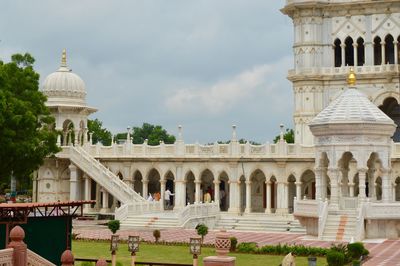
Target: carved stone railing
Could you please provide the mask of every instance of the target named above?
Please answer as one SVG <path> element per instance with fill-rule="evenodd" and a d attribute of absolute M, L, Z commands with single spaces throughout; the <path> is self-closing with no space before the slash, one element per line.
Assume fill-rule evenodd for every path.
<path fill-rule="evenodd" d="M 400 217 L 400 202 L 385 203 L 379 202 L 365 202 L 365 219 L 399 219 Z"/>
<path fill-rule="evenodd" d="M 321 200 L 319 203 L 319 209 L 318 226 L 318 238 L 321 240 L 323 235 L 328 215 L 328 202 L 327 200 L 323 202 Z"/>
<path fill-rule="evenodd" d="M 0 265 L 3 266 L 12 266 L 13 264 L 13 248 L 6 248 L 8 249 L 4 249 L 0 250 Z"/>
<path fill-rule="evenodd" d="M 162 201 L 145 201 L 141 202 L 135 202 L 121 205 L 121 207 L 115 209 L 115 219 L 119 220 L 123 220 L 127 218 L 128 216 L 133 215 L 139 215 L 151 213 L 155 213 L 159 212 L 163 210 L 163 206 Z"/>
<path fill-rule="evenodd" d="M 320 207 L 317 200 L 295 200 L 294 203 L 294 210 L 293 215 L 295 216 L 310 217 L 319 218 L 319 215 Z"/>
<path fill-rule="evenodd" d="M 57 266 L 34 252 L 28 249 L 27 252 L 27 266 Z M 1 262 L 0 265 L 2 265 Z"/>
<path fill-rule="evenodd" d="M 356 241 L 360 241 L 364 239 L 365 233 L 365 224 L 364 226 L 365 220 L 366 208 L 367 204 L 362 202 L 361 202 L 359 207 L 358 214 L 356 220 L 355 239 Z"/>
<path fill-rule="evenodd" d="M 293 69 L 289 70 L 289 76 L 298 75 L 302 75 L 306 74 L 311 75 L 348 75 L 350 67 L 313 67 L 311 68 L 301 68 Z M 357 74 L 377 74 L 385 72 L 391 72 L 398 73 L 399 69 L 399 65 L 391 64 L 384 65 L 379 65 L 357 66 L 353 68 Z"/>
<path fill-rule="evenodd" d="M 219 214 L 219 204 L 214 202 L 212 203 L 197 203 L 188 205 L 184 208 L 179 211 L 177 215 L 179 223 L 180 226 L 184 226 L 190 219 L 203 218 L 205 217 L 216 216 Z"/>
<path fill-rule="evenodd" d="M 123 204 L 130 202 L 138 202 L 145 201 L 145 199 L 135 192 L 132 188 L 122 181 L 113 173 L 107 168 L 88 153 L 80 146 L 70 146 L 64 149 L 69 149 L 69 159 L 77 166 L 116 198 Z"/>

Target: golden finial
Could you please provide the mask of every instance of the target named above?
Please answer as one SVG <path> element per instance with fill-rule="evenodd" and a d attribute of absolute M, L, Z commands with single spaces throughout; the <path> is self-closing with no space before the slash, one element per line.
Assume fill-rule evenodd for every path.
<path fill-rule="evenodd" d="M 65 67 L 67 66 L 67 62 L 65 61 L 67 61 L 66 56 L 66 49 L 63 49 L 62 53 L 61 66 Z"/>
<path fill-rule="evenodd" d="M 356 85 L 356 76 L 354 72 L 354 69 L 352 68 L 350 68 L 350 72 L 347 79 L 347 82 L 350 87 L 352 87 Z"/>

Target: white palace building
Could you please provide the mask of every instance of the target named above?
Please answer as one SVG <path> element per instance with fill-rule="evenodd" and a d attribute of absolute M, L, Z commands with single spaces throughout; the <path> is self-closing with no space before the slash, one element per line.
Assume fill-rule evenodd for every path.
<path fill-rule="evenodd" d="M 282 137 L 278 143 L 260 145 L 240 144 L 233 125 L 230 144 L 199 145 L 185 143 L 181 126 L 175 143 L 150 146 L 145 143 L 139 145 L 129 142 L 107 146 L 92 142 L 87 130 L 87 119 L 96 109 L 87 106 L 85 85 L 81 78 L 68 68 L 64 52 L 60 68 L 45 79 L 42 90 L 48 98 L 47 104 L 56 118 L 56 129 L 62 133 L 57 140 L 62 149 L 54 158 L 48 158 L 38 171 L 34 183 L 34 197 L 40 202 L 63 200 L 97 200 L 95 204 L 84 209 L 88 213 L 113 214 L 122 221 L 123 226 L 159 228 L 172 227 L 190 228 L 202 222 L 213 228 L 256 230 L 306 231 L 309 235 L 328 240 L 343 240 L 371 238 L 400 238 L 400 121 L 400 67 L 399 63 L 400 39 L 400 0 L 287 0 L 281 12 L 293 19 L 294 29 L 294 67 L 288 72 L 288 79 L 293 83 L 294 103 L 295 144 L 287 144 Z M 172 208 L 166 210 L 163 203 L 164 193 L 167 188 L 174 194 Z M 161 201 L 147 201 L 146 196 L 160 191 Z M 208 191 L 211 195 L 211 202 L 205 204 L 203 195 Z"/>

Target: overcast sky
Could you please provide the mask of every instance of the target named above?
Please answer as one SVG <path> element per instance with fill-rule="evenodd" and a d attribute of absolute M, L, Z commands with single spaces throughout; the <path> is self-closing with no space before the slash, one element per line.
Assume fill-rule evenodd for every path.
<path fill-rule="evenodd" d="M 11 54 L 29 52 L 36 58 L 35 68 L 41 75 L 41 82 L 49 74 L 59 68 L 62 48 L 67 49 L 69 67 L 85 81 L 88 104 L 100 110 L 90 118 L 99 118 L 113 133 L 126 131 L 127 126 L 139 126 L 144 122 L 162 125 L 171 133 L 176 135 L 179 123 L 183 126 L 185 143 L 197 142 L 204 143 L 231 139 L 231 124 L 236 124 L 238 137 L 261 142 L 271 141 L 279 132 L 280 122 L 292 128 L 293 95 L 291 85 L 286 78 L 288 69 L 292 67 L 292 22 L 278 10 L 284 6 L 284 0 L 152 0 L 118 1 L 49 1 L 3 1 L 0 10 L 0 59 L 8 62 Z"/>

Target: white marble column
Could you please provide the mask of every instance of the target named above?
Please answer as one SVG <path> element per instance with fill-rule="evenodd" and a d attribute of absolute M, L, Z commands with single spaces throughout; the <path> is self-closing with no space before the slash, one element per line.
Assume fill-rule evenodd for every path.
<path fill-rule="evenodd" d="M 266 208 L 265 212 L 267 213 L 271 213 L 271 183 L 272 182 L 268 181 L 266 183 Z"/>
<path fill-rule="evenodd" d="M 240 184 L 236 181 L 229 181 L 229 207 L 228 212 L 233 213 L 239 213 L 240 211 Z"/>
<path fill-rule="evenodd" d="M 203 201 L 203 199 L 201 197 L 201 181 L 197 180 L 195 180 L 195 203 L 199 203 Z"/>
<path fill-rule="evenodd" d="M 390 170 L 384 169 L 381 170 L 382 174 L 382 201 L 388 203 L 386 202 L 390 202 L 391 198 L 391 187 L 390 174 Z"/>
<path fill-rule="evenodd" d="M 97 182 L 96 184 L 96 200 L 95 207 L 96 211 L 99 211 L 101 207 L 100 205 L 101 199 L 100 200 L 101 194 L 101 187 Z"/>
<path fill-rule="evenodd" d="M 301 200 L 301 190 L 302 182 L 295 182 L 296 188 L 296 196 L 297 200 Z"/>
<path fill-rule="evenodd" d="M 324 192 L 327 189 L 325 188 L 324 190 L 325 184 L 324 179 L 325 177 L 324 168 L 320 167 L 316 167 L 315 169 L 316 195 L 315 194 L 316 199 L 320 201 L 320 200 L 325 199 L 326 195 Z M 301 197 L 297 198 L 301 201 Z M 301 193 L 299 194 L 301 195 Z"/>
<path fill-rule="evenodd" d="M 251 181 L 247 181 L 245 182 L 246 184 L 246 206 L 245 211 L 246 213 L 250 213 L 251 211 Z"/>
<path fill-rule="evenodd" d="M 219 187 L 220 181 L 218 180 L 216 180 L 212 183 L 214 183 L 214 202 L 218 203 L 219 205 L 220 201 L 220 196 Z"/>
<path fill-rule="evenodd" d="M 376 200 L 376 192 L 375 175 L 375 170 L 373 169 L 369 169 L 368 172 L 368 181 L 369 189 L 368 187 L 369 194 L 369 198 L 373 200 Z"/>
<path fill-rule="evenodd" d="M 359 180 L 359 196 L 358 194 L 359 199 L 363 200 L 366 198 L 365 187 L 366 189 L 365 183 L 366 179 L 366 175 L 367 169 L 365 168 L 360 168 L 359 170 L 358 168 Z"/>
<path fill-rule="evenodd" d="M 79 145 L 79 137 L 78 139 L 79 135 L 79 131 L 77 130 L 75 130 L 74 133 L 75 133 L 74 136 L 74 140 L 73 144 L 75 145 Z"/>
<path fill-rule="evenodd" d="M 381 43 L 381 58 L 382 56 L 381 65 L 382 65 L 386 64 L 385 59 L 386 59 L 385 56 L 386 58 L 385 53 L 385 43 L 383 40 Z"/>
<path fill-rule="evenodd" d="M 351 182 L 352 183 L 347 184 L 349 185 L 349 195 L 350 197 L 354 197 L 354 188 L 355 184 Z"/>
<path fill-rule="evenodd" d="M 91 200 L 91 180 L 89 176 L 85 174 L 84 176 L 85 184 L 85 200 L 87 201 Z M 84 210 L 85 212 L 89 212 L 91 209 L 91 205 L 89 204 L 85 204 L 84 206 Z"/>
<path fill-rule="evenodd" d="M 358 45 L 357 43 L 353 43 L 353 50 L 354 60 L 353 58 L 354 62 L 354 66 L 357 66 L 358 64 L 358 51 L 357 47 L 358 49 Z"/>
<path fill-rule="evenodd" d="M 100 213 L 108 213 L 110 212 L 109 205 L 108 206 L 109 202 L 109 194 L 103 187 L 102 190 L 102 207 L 100 211 Z"/>
<path fill-rule="evenodd" d="M 330 204 L 330 205 L 334 207 L 338 207 L 339 203 L 339 190 L 338 186 L 339 170 L 338 168 L 331 168 L 328 170 L 328 174 L 330 178 L 331 191 Z"/>
<path fill-rule="evenodd" d="M 277 182 L 277 204 L 276 213 L 282 213 L 280 214 L 288 213 L 288 183 L 286 182 Z"/>
<path fill-rule="evenodd" d="M 148 182 L 150 182 L 146 179 L 145 178 L 142 182 L 142 188 L 143 196 L 146 200 L 148 197 Z"/>
<path fill-rule="evenodd" d="M 345 66 L 345 49 L 346 45 L 344 44 L 339 45 L 341 46 L 341 60 L 342 58 L 341 66 Z"/>
<path fill-rule="evenodd" d="M 396 183 L 392 183 L 392 201 L 396 201 Z"/>
<path fill-rule="evenodd" d="M 80 200 L 79 199 L 79 195 L 78 194 L 79 190 L 78 185 L 78 171 L 77 167 L 73 164 L 71 164 L 69 165 L 70 175 L 70 195 L 69 199 L 72 201 Z"/>
<path fill-rule="evenodd" d="M 165 205 L 164 198 L 165 198 L 164 194 L 166 189 L 166 182 L 165 180 L 161 180 L 160 183 L 160 190 L 161 190 L 160 192 L 161 196 L 160 194 L 161 198 L 160 199 L 164 207 Z"/>
<path fill-rule="evenodd" d="M 180 209 L 185 207 L 186 201 L 186 181 L 175 181 L 175 199 L 174 210 Z"/>
<path fill-rule="evenodd" d="M 395 59 L 394 63 L 397 64 L 398 64 L 398 42 L 396 39 L 394 42 L 394 61 Z"/>

